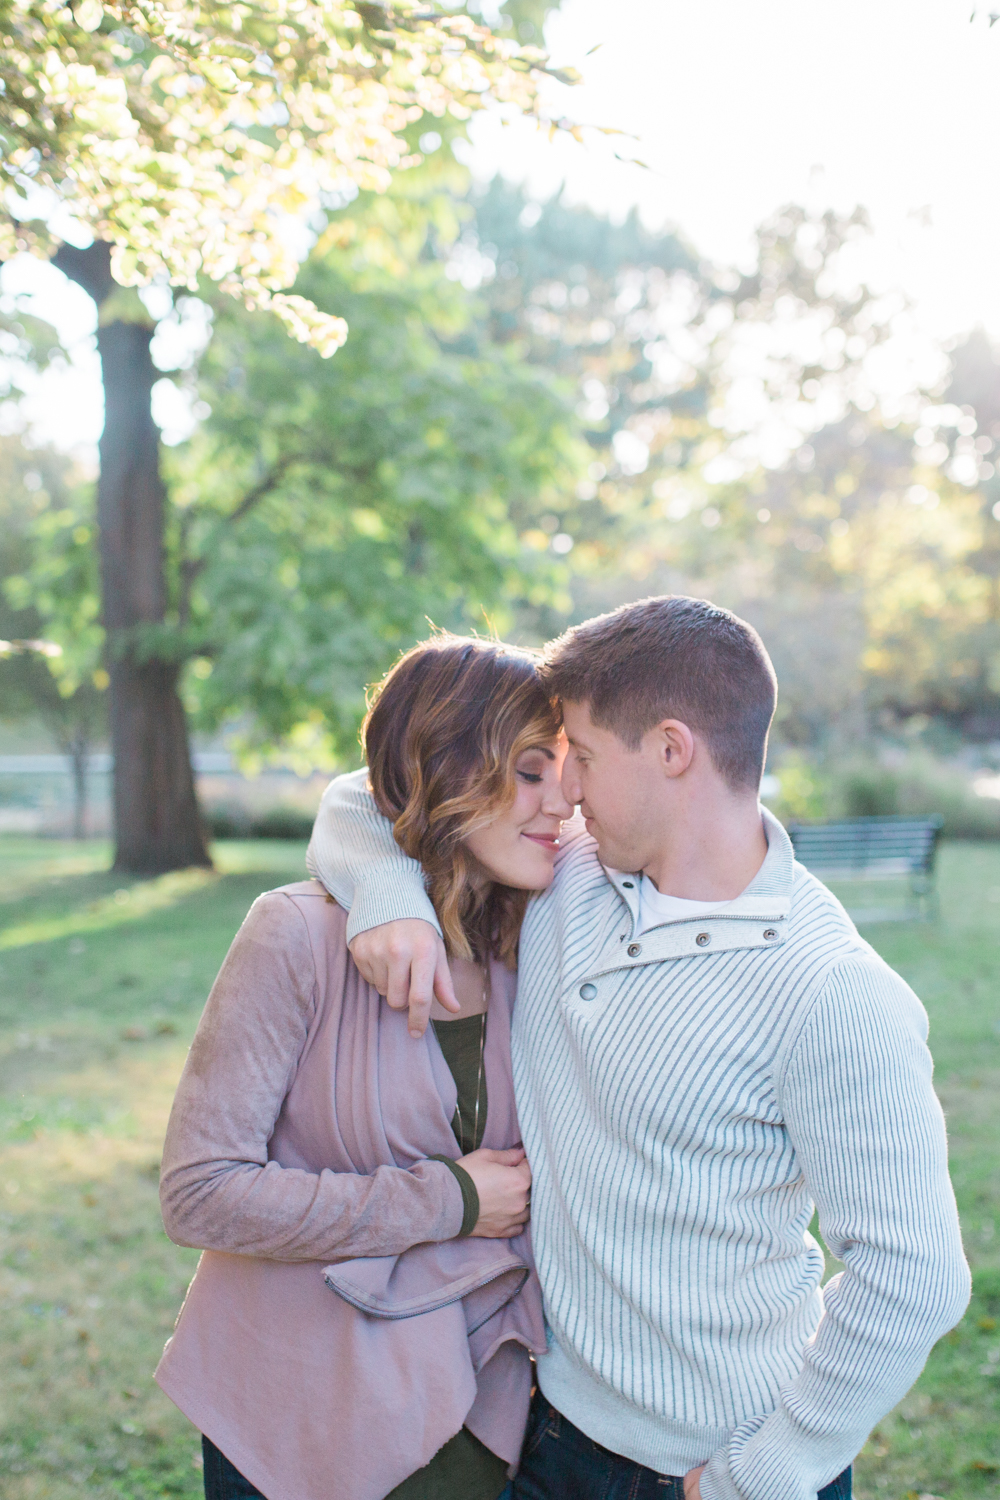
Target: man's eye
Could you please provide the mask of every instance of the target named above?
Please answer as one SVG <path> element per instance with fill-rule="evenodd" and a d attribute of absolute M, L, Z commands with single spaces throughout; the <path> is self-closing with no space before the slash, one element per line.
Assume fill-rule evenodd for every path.
<path fill-rule="evenodd" d="M 524 771 L 518 771 L 518 776 L 527 783 L 534 784 L 540 783 L 543 779 L 541 774 Z"/>

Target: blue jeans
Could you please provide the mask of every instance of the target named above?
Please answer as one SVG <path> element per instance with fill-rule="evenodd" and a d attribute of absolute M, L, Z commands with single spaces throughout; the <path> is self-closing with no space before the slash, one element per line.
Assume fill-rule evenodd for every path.
<path fill-rule="evenodd" d="M 683 1500 L 683 1478 L 663 1475 L 601 1447 L 572 1424 L 536 1391 L 533 1399 L 520 1469 L 513 1487 L 513 1500 Z M 818 1494 L 817 1500 L 850 1500 L 852 1492 L 850 1467 Z"/>

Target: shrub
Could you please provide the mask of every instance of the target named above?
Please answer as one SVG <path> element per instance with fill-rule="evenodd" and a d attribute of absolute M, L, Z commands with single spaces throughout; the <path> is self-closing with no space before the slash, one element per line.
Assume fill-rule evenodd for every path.
<path fill-rule="evenodd" d="M 295 840 L 307 840 L 311 835 L 314 817 L 296 808 L 288 807 L 277 807 L 252 819 L 250 837 L 268 839 Z"/>
<path fill-rule="evenodd" d="M 979 796 L 974 792 L 968 773 L 924 754 L 912 753 L 890 762 L 872 758 L 860 758 L 833 766 L 818 766 L 796 757 L 781 765 L 775 773 L 781 786 L 778 796 L 766 800 L 781 821 L 820 821 L 873 816 L 941 816 L 943 837 L 957 839 L 1000 839 L 1000 799 Z"/>
<path fill-rule="evenodd" d="M 313 816 L 296 807 L 278 806 L 256 814 L 240 804 L 220 804 L 206 810 L 205 821 L 210 837 L 218 839 L 271 839 L 291 841 L 307 840 L 312 832 Z"/>
<path fill-rule="evenodd" d="M 820 766 L 799 754 L 785 756 L 776 772 L 769 764 L 769 773 L 777 778 L 779 790 L 772 795 L 765 795 L 763 799 L 771 811 L 784 823 L 824 821 L 831 816 L 831 790 L 828 776 Z"/>

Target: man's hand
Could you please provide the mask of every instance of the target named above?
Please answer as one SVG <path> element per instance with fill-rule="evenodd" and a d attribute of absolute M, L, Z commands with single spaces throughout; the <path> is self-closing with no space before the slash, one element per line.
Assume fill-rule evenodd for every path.
<path fill-rule="evenodd" d="M 461 1009 L 455 996 L 443 941 L 431 925 L 422 919 L 400 919 L 371 929 L 357 936 L 349 946 L 356 965 L 363 978 L 385 996 L 390 1007 L 400 1010 L 409 1008 L 409 1032 L 415 1038 L 422 1036 L 427 1026 L 432 1001 L 435 996 L 445 1009 L 457 1013 Z"/>
<path fill-rule="evenodd" d="M 701 1500 L 700 1477 L 707 1466 L 703 1464 L 691 1470 L 684 1476 L 683 1485 L 684 1500 Z"/>
<path fill-rule="evenodd" d="M 482 1148 L 458 1159 L 458 1164 L 466 1170 L 474 1181 L 479 1198 L 480 1213 L 471 1237 L 506 1238 L 517 1236 L 528 1221 L 530 1210 L 531 1173 L 523 1149 L 494 1150 Z"/>

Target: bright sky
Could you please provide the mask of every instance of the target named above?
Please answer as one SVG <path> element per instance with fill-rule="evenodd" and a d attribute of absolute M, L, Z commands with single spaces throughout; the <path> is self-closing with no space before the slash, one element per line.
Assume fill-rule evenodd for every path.
<path fill-rule="evenodd" d="M 584 122 L 614 126 L 634 134 L 635 143 L 589 134 L 585 148 L 564 140 L 547 147 L 526 129 L 477 125 L 472 163 L 481 176 L 498 168 L 544 195 L 565 182 L 571 198 L 620 215 L 637 202 L 650 223 L 675 225 L 705 255 L 720 262 L 745 260 L 754 225 L 789 199 L 839 207 L 867 206 L 876 227 L 868 270 L 876 285 L 906 289 L 915 302 L 923 332 L 941 340 L 981 322 L 1000 340 L 1000 24 L 990 29 L 985 12 L 970 25 L 971 0 L 636 0 L 567 0 L 546 34 L 555 62 L 575 64 L 586 78 L 582 88 L 559 91 L 559 108 Z M 77 370 L 49 379 L 30 401 L 40 432 L 66 445 L 95 440 L 101 421 L 100 391 L 93 377 L 92 318 L 87 299 L 54 271 L 20 259 L 3 269 L 4 290 L 36 290 L 34 311 L 53 320 L 76 346 Z M 167 426 L 180 417 L 166 382 L 158 392 L 158 417 Z M 650 170 L 620 164 L 613 151 L 642 158 Z"/>
<path fill-rule="evenodd" d="M 990 30 L 986 14 L 970 25 L 971 0 L 662 0 L 568 0 L 549 26 L 548 40 L 555 61 L 572 63 L 586 75 L 583 88 L 559 91 L 567 112 L 581 120 L 626 129 L 639 139 L 616 148 L 648 163 L 649 172 L 615 162 L 611 142 L 526 151 L 523 131 L 485 132 L 478 156 L 485 170 L 496 166 L 545 193 L 565 179 L 571 196 L 620 214 L 637 201 L 650 223 L 672 222 L 709 258 L 728 262 L 744 257 L 753 225 L 790 199 L 846 208 L 862 203 L 875 220 L 878 278 L 904 287 L 919 301 L 927 327 L 944 336 L 983 321 L 1000 337 L 1000 24 Z"/>

